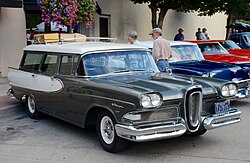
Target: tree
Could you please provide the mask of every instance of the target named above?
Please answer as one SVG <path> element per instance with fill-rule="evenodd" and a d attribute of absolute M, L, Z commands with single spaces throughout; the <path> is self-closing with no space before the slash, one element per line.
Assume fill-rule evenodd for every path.
<path fill-rule="evenodd" d="M 180 7 L 177 5 L 189 2 L 189 0 L 129 0 L 131 1 L 135 4 L 139 3 L 137 4 L 147 3 L 149 8 L 151 9 L 151 14 L 152 18 L 151 20 L 152 28 L 158 27 L 161 28 L 163 27 L 163 24 L 165 16 L 170 8 L 174 10 Z M 187 6 L 189 6 L 188 4 Z M 158 12 L 158 16 L 157 14 Z M 190 5 L 191 7 L 191 4 Z"/>
<path fill-rule="evenodd" d="M 242 16 L 250 14 L 250 0 L 192 0 L 194 1 L 193 4 L 195 5 L 183 8 L 178 8 L 177 11 L 192 12 L 197 11 L 199 16 L 211 16 L 215 14 L 216 13 L 223 13 L 227 15 L 228 15 L 227 23 L 227 27 L 228 26 L 233 23 L 234 23 L 236 16 Z M 226 39 L 227 37 L 229 32 L 229 28 L 227 28 L 227 34 Z"/>
<path fill-rule="evenodd" d="M 228 15 L 227 24 L 228 25 L 233 23 L 237 14 L 243 16 L 247 14 L 250 14 L 250 0 L 129 0 L 131 1 L 136 4 L 136 3 L 140 4 L 145 3 L 149 4 L 149 8 L 151 9 L 152 19 L 151 18 L 152 27 L 158 27 L 162 28 L 163 26 L 163 22 L 168 10 L 170 9 L 182 12 L 198 12 L 200 17 L 201 16 L 211 16 L 215 14 L 216 13 L 224 13 Z M 157 11 L 158 13 L 158 22 L 157 19 Z M 228 29 L 227 31 L 227 36 L 228 34 Z"/>

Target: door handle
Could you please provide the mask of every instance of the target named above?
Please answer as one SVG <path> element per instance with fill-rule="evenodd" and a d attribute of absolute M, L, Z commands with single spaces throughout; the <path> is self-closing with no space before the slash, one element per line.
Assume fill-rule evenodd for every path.
<path fill-rule="evenodd" d="M 37 77 L 37 74 L 32 74 L 32 77 Z"/>

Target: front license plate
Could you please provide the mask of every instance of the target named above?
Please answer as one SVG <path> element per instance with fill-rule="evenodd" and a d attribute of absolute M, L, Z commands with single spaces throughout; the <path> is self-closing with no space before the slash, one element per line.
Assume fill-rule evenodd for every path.
<path fill-rule="evenodd" d="M 222 113 L 228 111 L 230 108 L 230 102 L 228 99 L 227 101 L 215 103 L 215 113 Z"/>

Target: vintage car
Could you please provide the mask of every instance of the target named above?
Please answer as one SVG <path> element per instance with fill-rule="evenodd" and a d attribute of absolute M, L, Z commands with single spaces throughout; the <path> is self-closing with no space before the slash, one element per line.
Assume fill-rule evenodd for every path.
<path fill-rule="evenodd" d="M 238 55 L 244 57 L 250 58 L 250 49 L 243 49 L 238 46 L 234 41 L 230 40 L 218 40 L 219 43 L 231 54 Z"/>
<path fill-rule="evenodd" d="M 233 41 L 243 49 L 250 49 L 250 32 L 241 32 L 237 33 L 234 33 L 230 35 L 228 39 Z"/>
<path fill-rule="evenodd" d="M 250 58 L 233 54 L 228 53 L 228 52 L 218 41 L 208 40 L 197 40 L 193 41 L 186 41 L 189 42 L 197 43 L 200 48 L 203 55 L 205 59 L 206 60 L 218 62 L 223 62 L 235 64 L 239 66 L 244 69 L 249 75 L 250 73 Z"/>
<path fill-rule="evenodd" d="M 172 49 L 172 56 L 169 60 L 170 69 L 174 73 L 190 75 L 201 76 L 205 77 L 216 78 L 233 81 L 238 84 L 238 94 L 233 98 L 244 98 L 249 97 L 250 87 L 250 73 L 243 68 L 233 64 L 225 63 L 214 62 L 205 60 L 197 44 L 188 42 L 178 41 L 169 41 Z M 142 45 L 152 50 L 153 45 L 153 41 L 142 41 Z"/>
<path fill-rule="evenodd" d="M 95 42 L 65 42 L 61 43 L 43 44 L 30 45 L 24 48 L 23 57 L 19 68 L 9 68 L 8 77 L 11 88 L 8 95 L 13 95 L 16 99 L 25 101 L 28 115 L 32 118 L 38 118 L 44 113 L 82 127 L 96 126 L 97 134 L 101 145 L 106 151 L 115 153 L 126 149 L 128 145 L 128 141 L 134 141 L 138 142 L 177 137 L 184 134 L 194 135 L 198 136 L 203 134 L 208 130 L 240 122 L 240 117 L 241 111 L 230 107 L 230 97 L 237 95 L 237 86 L 234 82 L 217 79 L 200 77 L 182 76 L 159 72 L 150 52 L 146 47 L 135 46 L 126 44 Z"/>
<path fill-rule="evenodd" d="M 208 60 L 218 62 L 225 62 L 237 64 L 249 64 L 250 66 L 250 58 L 243 57 L 233 54 L 228 53 L 228 51 L 216 40 L 196 40 L 190 41 L 192 40 L 185 40 L 188 42 L 197 43 L 205 59 Z"/>

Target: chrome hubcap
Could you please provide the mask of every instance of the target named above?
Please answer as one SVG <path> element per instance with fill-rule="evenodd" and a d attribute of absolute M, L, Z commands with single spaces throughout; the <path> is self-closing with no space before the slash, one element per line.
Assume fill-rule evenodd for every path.
<path fill-rule="evenodd" d="M 30 112 L 31 113 L 35 113 L 35 102 L 33 97 L 32 96 L 28 96 L 28 108 Z"/>
<path fill-rule="evenodd" d="M 108 116 L 104 116 L 101 121 L 100 128 L 101 133 L 102 137 L 105 142 L 105 143 L 110 144 L 113 142 L 115 133 L 114 128 L 113 122 L 112 121 Z"/>

